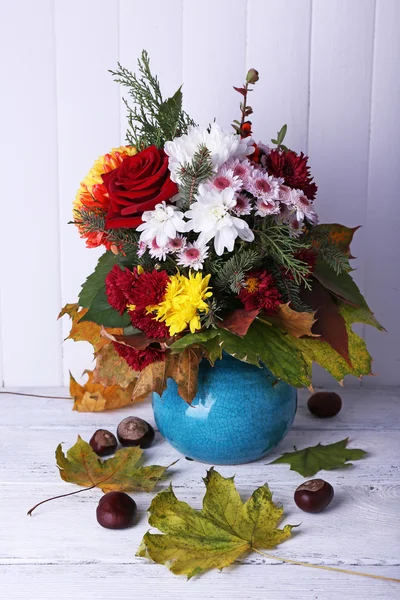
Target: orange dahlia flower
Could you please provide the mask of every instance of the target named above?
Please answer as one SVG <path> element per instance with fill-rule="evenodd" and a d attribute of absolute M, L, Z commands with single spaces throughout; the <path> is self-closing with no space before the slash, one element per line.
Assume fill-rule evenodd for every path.
<path fill-rule="evenodd" d="M 73 213 L 76 218 L 76 211 L 82 208 L 97 210 L 98 209 L 107 212 L 109 203 L 108 193 L 102 179 L 102 175 L 119 167 L 125 158 L 137 154 L 137 148 L 133 146 L 121 146 L 110 151 L 110 152 L 98 158 L 86 176 L 81 183 L 75 199 L 73 203 Z M 86 245 L 89 247 L 96 247 L 106 243 L 104 232 L 87 232 L 78 224 L 81 237 L 86 238 Z"/>

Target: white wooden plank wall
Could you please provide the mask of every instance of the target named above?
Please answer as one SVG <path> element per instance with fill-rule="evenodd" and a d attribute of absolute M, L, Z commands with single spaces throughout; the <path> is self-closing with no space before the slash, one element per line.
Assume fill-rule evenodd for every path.
<path fill-rule="evenodd" d="M 389 333 L 385 335 L 361 328 L 375 358 L 375 376 L 360 385 L 396 386 L 400 384 L 400 322 L 397 316 L 400 286 L 399 201 L 400 179 L 400 4 L 399 0 L 155 0 L 144 3 L 138 0 L 1 0 L 0 64 L 2 76 L 0 107 L 2 181 L 0 255 L 0 379 L 3 386 L 57 386 L 67 382 L 69 369 L 77 375 L 92 361 L 90 345 L 61 342 L 69 327 L 55 320 L 61 305 L 76 300 L 81 282 L 92 269 L 100 251 L 87 250 L 69 221 L 71 204 L 80 181 L 97 156 L 124 142 L 125 120 L 120 91 L 107 72 L 119 60 L 132 70 L 143 47 L 147 49 L 167 95 L 184 82 L 185 106 L 197 122 L 206 124 L 215 117 L 226 128 L 237 115 L 239 98 L 230 86 L 241 84 L 247 67 L 258 68 L 261 78 L 251 99 L 255 112 L 253 123 L 256 138 L 268 141 L 285 121 L 289 124 L 288 144 L 296 150 L 308 151 L 314 176 L 320 187 L 318 207 L 322 220 L 363 226 L 355 239 L 356 279 Z M 318 386 L 331 384 L 329 376 L 316 369 L 315 381 Z"/>

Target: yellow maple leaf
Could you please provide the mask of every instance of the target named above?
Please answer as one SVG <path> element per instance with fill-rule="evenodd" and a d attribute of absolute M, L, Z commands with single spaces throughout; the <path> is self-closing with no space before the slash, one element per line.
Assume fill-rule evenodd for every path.
<path fill-rule="evenodd" d="M 118 385 L 105 386 L 93 382 L 93 371 L 85 371 L 88 376 L 88 380 L 83 386 L 78 383 L 70 373 L 70 394 L 74 401 L 73 409 L 82 412 L 99 412 L 105 410 L 116 409 L 127 405 L 133 402 L 132 397 L 133 389 L 135 385 L 135 380 L 124 389 Z"/>
<path fill-rule="evenodd" d="M 110 340 L 105 337 L 101 336 L 101 326 L 89 321 L 85 321 L 81 322 L 82 317 L 87 313 L 88 309 L 84 308 L 80 308 L 78 304 L 66 304 L 59 314 L 58 318 L 61 318 L 65 314 L 69 315 L 72 321 L 71 331 L 66 339 L 71 339 L 75 341 L 86 341 L 92 344 L 95 352 L 98 352 L 101 348 L 110 343 Z M 121 328 L 110 329 L 107 332 L 114 335 L 118 335 L 124 333 Z"/>
<path fill-rule="evenodd" d="M 265 320 L 277 326 L 286 331 L 295 337 L 299 338 L 303 336 L 320 337 L 312 332 L 312 327 L 316 320 L 314 312 L 298 312 L 291 309 L 288 303 L 286 304 L 280 304 L 277 309 L 274 315 L 266 317 Z M 260 319 L 264 322 L 264 318 Z"/>

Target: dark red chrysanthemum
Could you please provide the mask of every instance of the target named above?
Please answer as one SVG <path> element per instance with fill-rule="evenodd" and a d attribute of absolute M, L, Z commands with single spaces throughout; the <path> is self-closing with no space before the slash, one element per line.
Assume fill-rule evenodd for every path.
<path fill-rule="evenodd" d="M 149 338 L 154 338 L 158 339 L 163 338 L 168 338 L 170 337 L 168 328 L 164 322 L 160 322 L 155 320 L 154 315 L 146 312 L 146 309 L 136 309 L 136 310 L 128 312 L 133 326 L 139 329 L 145 333 Z"/>
<path fill-rule="evenodd" d="M 283 178 L 285 184 L 293 188 L 302 190 L 309 200 L 314 200 L 318 188 L 310 174 L 310 169 L 307 163 L 308 157 L 302 153 L 299 155 L 295 152 L 290 150 L 284 151 L 276 149 L 271 151 L 265 158 L 266 167 L 269 174 L 274 176 Z"/>
<path fill-rule="evenodd" d="M 130 297 L 135 283 L 137 279 L 137 273 L 121 267 L 119 265 L 115 265 L 106 277 L 105 281 L 106 285 L 106 293 L 108 298 L 109 304 L 121 314 L 125 311 L 128 303 L 132 303 Z"/>
<path fill-rule="evenodd" d="M 135 305 L 139 310 L 151 305 L 159 304 L 162 301 L 169 278 L 168 274 L 164 270 L 158 271 L 154 269 L 152 272 L 144 272 L 139 275 L 131 295 L 131 303 Z"/>
<path fill-rule="evenodd" d="M 117 352 L 127 363 L 130 367 L 136 371 L 140 371 L 153 362 L 165 361 L 165 354 L 161 349 L 149 347 L 140 351 L 126 345 L 113 342 L 114 347 Z"/>
<path fill-rule="evenodd" d="M 245 286 L 239 293 L 239 298 L 244 305 L 246 310 L 262 309 L 269 313 L 274 312 L 281 300 L 280 294 L 275 285 L 274 277 L 265 271 L 250 271 L 247 275 L 245 281 Z"/>

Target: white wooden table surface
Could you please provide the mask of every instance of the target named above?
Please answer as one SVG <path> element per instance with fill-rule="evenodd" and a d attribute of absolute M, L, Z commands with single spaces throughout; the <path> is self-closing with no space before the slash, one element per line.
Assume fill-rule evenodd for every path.
<path fill-rule="evenodd" d="M 54 452 L 58 442 L 65 442 L 65 449 L 75 442 L 78 432 L 86 441 L 99 426 L 114 431 L 120 420 L 131 413 L 153 422 L 151 405 L 143 404 L 113 412 L 87 414 L 71 411 L 71 401 L 0 394 L 0 597 L 6 599 L 41 600 L 54 599 L 169 599 L 296 600 L 331 599 L 368 600 L 378 598 L 388 600 L 400 598 L 400 584 L 281 563 L 251 553 L 221 572 L 215 571 L 189 581 L 171 574 L 166 568 L 134 556 L 139 543 L 148 526 L 146 514 L 152 495 L 143 493 L 134 495 L 139 510 L 139 523 L 131 529 L 116 531 L 104 529 L 97 524 L 95 510 L 102 491 L 93 490 L 42 505 L 30 518 L 25 513 L 41 499 L 75 490 L 75 486 L 62 482 L 55 465 Z M 276 554 L 286 558 L 392 577 L 400 578 L 400 471 L 399 466 L 400 394 L 392 391 L 343 390 L 344 407 L 338 417 L 328 420 L 317 420 L 309 414 L 302 394 L 294 427 L 277 451 L 266 459 L 247 465 L 217 467 L 224 476 L 236 475 L 236 483 L 243 497 L 267 481 L 277 500 L 285 506 L 285 523 L 302 523 L 290 539 L 276 549 Z M 304 514 L 294 505 L 293 492 L 304 479 L 285 465 L 267 465 L 269 461 L 283 452 L 321 442 L 327 444 L 349 436 L 352 446 L 366 449 L 370 455 L 349 468 L 318 474 L 334 485 L 335 497 L 329 508 L 319 515 Z M 177 496 L 200 509 L 204 490 L 202 479 L 208 466 L 181 458 L 157 433 L 155 444 L 147 451 L 149 463 L 168 464 L 177 458 L 181 459 L 173 468 L 171 476 Z M 15 390 L 67 396 L 67 391 L 58 389 Z M 168 485 L 163 481 L 158 490 Z"/>

